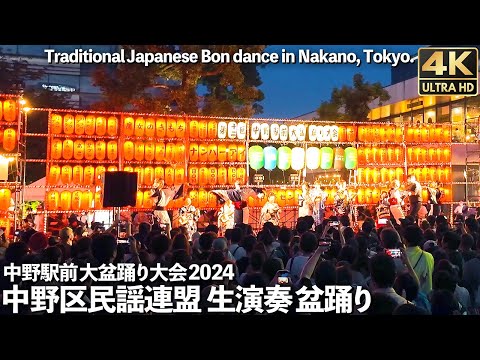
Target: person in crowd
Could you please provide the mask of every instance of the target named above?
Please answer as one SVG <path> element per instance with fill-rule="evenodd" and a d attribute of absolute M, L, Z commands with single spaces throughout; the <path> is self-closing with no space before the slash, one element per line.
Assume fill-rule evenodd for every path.
<path fill-rule="evenodd" d="M 48 238 L 46 234 L 42 232 L 35 232 L 30 238 L 28 242 L 28 247 L 30 248 L 31 252 L 29 258 L 29 262 L 31 263 L 35 263 L 40 262 L 40 257 L 43 250 L 47 248 L 48 244 Z"/>
<path fill-rule="evenodd" d="M 286 227 L 283 227 L 279 230 L 278 237 L 279 246 L 275 248 L 275 254 L 274 252 L 275 257 L 281 259 L 284 267 L 288 264 L 287 263 L 291 256 L 291 252 L 290 245 L 292 238 L 292 231 Z"/>
<path fill-rule="evenodd" d="M 447 231 L 449 232 L 445 233 L 442 239 L 442 247 L 447 254 L 449 259 L 452 264 L 457 266 L 459 272 L 458 275 L 461 279 L 463 274 L 463 269 L 464 263 L 462 255 L 458 250 L 461 242 L 461 237 L 458 233 L 451 231 Z"/>
<path fill-rule="evenodd" d="M 458 301 L 454 297 L 453 293 L 447 290 L 436 290 L 432 292 L 431 299 L 431 311 L 432 315 L 436 316 L 441 315 L 439 316 L 452 315 L 461 315 L 461 310 Z"/>
<path fill-rule="evenodd" d="M 177 234 L 173 239 L 172 241 L 171 248 L 172 253 L 177 250 L 185 250 L 185 251 L 189 256 L 191 253 L 190 244 L 186 235 L 184 234 Z"/>
<path fill-rule="evenodd" d="M 254 283 L 263 283 L 265 287 L 267 283 L 263 273 L 263 266 L 265 262 L 265 257 L 263 251 L 253 251 L 250 256 L 250 263 L 247 269 L 247 271 L 240 275 L 239 284 L 244 287 L 249 286 Z"/>
<path fill-rule="evenodd" d="M 298 200 L 299 206 L 299 218 L 301 217 L 308 216 L 312 216 L 313 212 L 314 200 L 312 197 L 311 188 L 309 183 L 305 182 L 302 185 L 302 193 Z"/>
<path fill-rule="evenodd" d="M 418 282 L 409 272 L 404 272 L 397 275 L 393 287 L 396 292 L 414 305 L 421 308 L 428 314 L 431 312 L 431 305 L 428 299 L 427 295 L 420 291 Z"/>
<path fill-rule="evenodd" d="M 198 252 L 194 252 L 194 257 L 193 255 L 194 260 L 201 262 L 203 262 L 207 261 L 212 251 L 213 242 L 217 237 L 217 235 L 213 232 L 204 232 L 206 233 L 201 234 L 199 240 L 199 248 Z"/>
<path fill-rule="evenodd" d="M 246 256 L 246 252 L 245 250 L 241 245 L 243 242 L 244 234 L 243 230 L 239 227 L 234 228 L 230 230 L 231 241 L 231 245 L 229 246 L 229 250 L 235 259 L 237 261 Z"/>
<path fill-rule="evenodd" d="M 167 263 L 166 256 L 171 246 L 171 241 L 169 237 L 159 231 L 151 232 L 148 237 L 149 249 L 153 258 L 153 264 L 154 266 L 159 263 L 163 266 L 163 265 Z"/>
<path fill-rule="evenodd" d="M 400 250 L 401 240 L 399 235 L 397 231 L 392 227 L 388 227 L 383 229 L 380 236 L 380 242 L 382 247 L 387 250 L 393 249 Z M 397 257 L 393 258 L 396 266 L 396 270 L 397 276 L 407 271 L 406 267 L 401 258 Z"/>
<path fill-rule="evenodd" d="M 74 231 L 69 227 L 65 227 L 60 230 L 59 235 L 60 242 L 59 247 L 60 245 L 63 249 L 64 256 L 65 260 L 67 260 L 71 258 L 71 248 L 73 243 L 74 235 Z"/>
<path fill-rule="evenodd" d="M 469 309 L 471 306 L 471 300 L 469 292 L 466 288 L 459 286 L 458 282 L 459 282 L 458 270 L 455 265 L 454 265 L 446 259 L 442 259 L 444 260 L 439 261 L 435 268 L 433 280 L 433 286 L 434 290 L 439 289 L 445 289 L 453 292 L 456 299 L 457 299 L 464 309 Z M 444 272 L 448 273 L 448 276 L 444 274 L 439 274 Z"/>
<path fill-rule="evenodd" d="M 300 241 L 300 254 L 288 260 L 286 268 L 290 273 L 293 283 L 296 283 L 300 278 L 301 273 L 303 268 L 307 261 L 317 248 L 318 244 L 318 241 L 314 233 L 310 232 L 306 232 L 301 235 Z"/>
<path fill-rule="evenodd" d="M 243 241 L 243 247 L 245 251 L 246 254 L 240 259 L 236 261 L 236 264 L 238 268 L 239 274 L 240 274 L 244 273 L 247 269 L 250 263 L 250 261 L 251 255 L 257 242 L 255 236 L 251 235 L 246 235 Z"/>
<path fill-rule="evenodd" d="M 147 222 L 141 222 L 138 226 L 138 232 L 132 236 L 142 244 L 142 248 L 147 248 L 147 238 L 149 233 L 151 232 L 152 228 L 151 224 Z"/>
<path fill-rule="evenodd" d="M 392 315 L 398 307 L 398 302 L 393 297 L 388 294 L 386 294 L 379 292 L 374 292 L 371 296 L 371 303 L 369 307 L 366 312 L 367 315 L 379 316 Z"/>
<path fill-rule="evenodd" d="M 420 289 L 424 294 L 429 294 L 432 289 L 432 280 L 434 261 L 432 254 L 422 250 L 419 245 L 424 242 L 422 230 L 416 225 L 409 225 L 404 230 L 403 236 L 407 246 L 406 253 L 409 261 L 419 280 L 420 285 Z"/>
<path fill-rule="evenodd" d="M 429 312 L 424 309 L 424 308 L 417 306 L 413 304 L 408 303 L 399 306 L 393 311 L 392 315 L 410 315 L 414 316 L 423 315 L 429 315 Z"/>

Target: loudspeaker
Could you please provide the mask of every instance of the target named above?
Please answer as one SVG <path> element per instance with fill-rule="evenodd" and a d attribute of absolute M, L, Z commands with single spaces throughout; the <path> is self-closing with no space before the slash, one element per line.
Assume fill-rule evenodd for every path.
<path fill-rule="evenodd" d="M 138 173 L 134 172 L 117 171 L 115 172 L 105 172 L 104 175 L 103 202 L 103 207 L 114 207 L 135 206 L 136 204 L 137 183 Z"/>

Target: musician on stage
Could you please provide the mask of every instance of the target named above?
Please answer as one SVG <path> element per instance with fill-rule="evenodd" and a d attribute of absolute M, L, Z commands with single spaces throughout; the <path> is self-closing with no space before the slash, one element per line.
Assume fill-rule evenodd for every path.
<path fill-rule="evenodd" d="M 302 193 L 299 197 L 298 202 L 299 200 L 299 213 L 298 217 L 312 216 L 313 214 L 313 208 L 314 200 L 313 202 L 310 186 L 306 181 L 302 185 Z"/>
<path fill-rule="evenodd" d="M 276 198 L 274 193 L 269 193 L 267 202 L 265 204 L 261 209 L 260 220 L 262 228 L 266 222 L 270 222 L 274 225 L 278 226 L 280 219 L 280 214 L 281 210 L 279 205 L 275 202 Z"/>
<path fill-rule="evenodd" d="M 219 233 L 224 234 L 227 229 L 233 229 L 235 225 L 234 218 L 235 211 L 235 207 L 233 203 L 230 199 L 227 199 L 223 205 L 221 207 L 218 212 L 218 223 Z"/>
<path fill-rule="evenodd" d="M 318 225 L 322 224 L 325 216 L 325 204 L 328 197 L 328 193 L 321 188 L 320 184 L 317 181 L 312 192 L 312 197 L 314 201 L 313 210 L 313 216 L 315 220 L 315 224 Z"/>
<path fill-rule="evenodd" d="M 398 225 L 402 225 L 401 224 L 400 220 L 406 218 L 402 208 L 403 202 L 404 204 L 402 193 L 400 190 L 400 180 L 394 180 L 389 191 L 389 197 L 388 201 L 390 205 L 390 211 L 395 219 Z"/>
<path fill-rule="evenodd" d="M 432 180 L 427 187 L 428 192 L 429 196 L 428 203 L 429 203 L 431 208 L 429 214 L 433 214 L 435 216 L 439 216 L 442 211 L 442 206 L 441 202 L 442 192 L 438 186 L 437 182 L 433 181 Z"/>
<path fill-rule="evenodd" d="M 409 193 L 410 210 L 409 215 L 414 217 L 417 222 L 418 217 L 418 213 L 422 205 L 422 187 L 420 183 L 416 179 L 414 175 L 410 175 L 407 179 L 407 189 Z"/>
<path fill-rule="evenodd" d="M 348 193 L 346 181 L 343 180 L 337 183 L 337 191 L 334 197 L 334 211 L 336 216 L 338 217 L 345 214 L 350 215 L 350 204 L 352 199 Z"/>
<path fill-rule="evenodd" d="M 155 222 L 161 225 L 165 226 L 166 235 L 170 238 L 171 225 L 171 221 L 166 207 L 170 201 L 175 195 L 175 191 L 170 190 L 164 187 L 165 184 L 163 179 L 155 179 L 150 195 L 153 200 L 154 204 L 154 218 Z"/>
<path fill-rule="evenodd" d="M 192 239 L 192 235 L 197 231 L 197 222 L 200 216 L 200 211 L 192 205 L 192 201 L 191 198 L 187 197 L 184 204 L 179 210 L 179 225 L 186 227 L 189 239 L 190 240 Z"/>

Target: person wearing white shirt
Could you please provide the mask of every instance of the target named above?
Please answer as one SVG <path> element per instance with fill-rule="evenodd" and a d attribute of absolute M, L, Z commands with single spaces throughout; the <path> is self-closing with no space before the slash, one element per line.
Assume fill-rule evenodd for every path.
<path fill-rule="evenodd" d="M 305 232 L 300 239 L 300 250 L 299 255 L 289 259 L 286 265 L 286 270 L 288 270 L 292 279 L 292 282 L 295 283 L 299 280 L 303 269 L 308 260 L 318 247 L 318 242 L 317 238 L 315 234 L 311 232 Z"/>

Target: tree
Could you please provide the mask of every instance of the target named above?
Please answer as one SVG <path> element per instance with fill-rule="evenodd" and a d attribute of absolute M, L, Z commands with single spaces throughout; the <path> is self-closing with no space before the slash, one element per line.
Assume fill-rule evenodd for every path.
<path fill-rule="evenodd" d="M 120 111 L 128 110 L 165 113 L 186 113 L 191 115 L 244 116 L 251 116 L 262 112 L 264 108 L 258 103 L 265 97 L 258 87 L 262 84 L 257 68 L 258 64 L 242 64 L 233 62 L 214 64 L 204 64 L 199 61 L 197 63 L 179 64 L 151 64 L 147 67 L 142 64 L 124 64 L 113 69 L 106 66 L 99 68 L 94 74 L 94 84 L 100 87 L 105 99 L 94 106 L 100 109 L 110 109 Z M 265 45 L 180 45 L 176 46 L 154 45 L 122 45 L 128 57 L 132 49 L 139 53 L 143 52 L 164 53 L 197 53 L 200 57 L 202 49 L 206 49 L 216 53 L 227 53 L 231 56 L 240 49 L 245 53 L 261 53 L 265 49 Z"/>
<path fill-rule="evenodd" d="M 368 115 L 370 110 L 369 103 L 378 98 L 381 103 L 390 99 L 390 95 L 388 93 L 379 82 L 373 83 L 365 82 L 362 74 L 355 74 L 353 78 L 353 87 L 344 85 L 341 89 L 334 88 L 332 92 L 330 101 L 323 101 L 317 111 L 321 120 L 333 120 L 364 121 L 368 119 Z"/>

